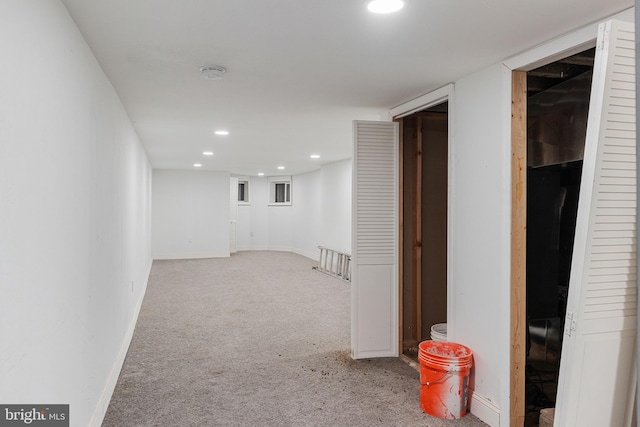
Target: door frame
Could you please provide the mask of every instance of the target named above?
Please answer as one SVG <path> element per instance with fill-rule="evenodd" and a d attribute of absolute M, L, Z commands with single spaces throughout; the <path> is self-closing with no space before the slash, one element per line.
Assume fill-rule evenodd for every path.
<path fill-rule="evenodd" d="M 448 337 L 453 340 L 455 336 L 454 311 L 452 283 L 456 283 L 452 276 L 452 270 L 453 258 L 451 252 L 452 229 L 450 225 L 452 221 L 452 203 L 454 199 L 452 180 L 453 174 L 453 121 L 454 85 L 451 83 L 389 110 L 389 119 L 396 121 L 417 112 L 443 103 L 448 102 L 447 144 L 448 148 L 447 183 L 448 187 L 447 210 L 447 327 Z M 398 227 L 398 264 L 399 308 L 398 313 L 399 317 L 398 348 L 402 351 L 403 337 L 403 306 L 402 302 L 403 288 L 403 265 L 402 261 L 405 254 L 403 250 L 404 239 L 403 237 L 404 225 L 402 221 L 404 204 L 402 188 L 403 184 L 403 169 L 402 152 L 399 156 L 398 203 Z M 399 137 L 402 138 L 402 132 Z"/>
<path fill-rule="evenodd" d="M 526 192 L 527 152 L 526 72 L 596 46 L 599 21 L 569 34 L 541 45 L 531 50 L 504 61 L 504 65 L 511 70 L 511 118 L 510 122 L 511 172 L 511 224 L 510 309 L 510 341 L 509 422 L 510 427 L 523 427 L 525 419 L 525 406 L 526 318 Z"/>
<path fill-rule="evenodd" d="M 512 71 L 511 147 L 511 237 L 510 336 L 510 426 L 515 427 L 520 427 L 524 425 L 525 417 L 525 380 L 526 346 L 526 252 L 527 164 L 527 71 Z"/>

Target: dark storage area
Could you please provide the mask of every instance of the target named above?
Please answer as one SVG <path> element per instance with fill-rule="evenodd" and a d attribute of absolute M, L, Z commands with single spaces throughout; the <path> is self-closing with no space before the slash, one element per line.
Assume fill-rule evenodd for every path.
<path fill-rule="evenodd" d="M 526 426 L 538 426 L 541 409 L 555 407 L 566 307 L 569 285 L 587 122 L 595 49 L 586 51 L 531 71 L 527 75 L 527 158 L 526 307 L 527 320 L 525 390 L 526 406 Z"/>

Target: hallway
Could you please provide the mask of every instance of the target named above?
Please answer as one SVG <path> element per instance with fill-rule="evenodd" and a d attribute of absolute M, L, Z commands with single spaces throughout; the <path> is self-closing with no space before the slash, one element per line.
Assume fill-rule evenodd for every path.
<path fill-rule="evenodd" d="M 225 426 L 244 425 L 269 426 L 485 426 L 473 414 L 456 421 L 443 421 L 424 414 L 419 407 L 419 373 L 399 359 L 391 358 L 353 361 L 349 353 L 350 295 L 349 284 L 312 270 L 313 261 L 294 253 L 257 251 L 236 253 L 229 258 L 165 261 L 154 261 L 145 298 L 130 348 L 102 427 L 141 426 Z"/>

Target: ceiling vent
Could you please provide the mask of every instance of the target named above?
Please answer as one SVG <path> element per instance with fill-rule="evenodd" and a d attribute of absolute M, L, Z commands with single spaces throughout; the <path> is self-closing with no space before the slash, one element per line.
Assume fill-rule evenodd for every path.
<path fill-rule="evenodd" d="M 222 79 L 227 70 L 223 67 L 219 66 L 205 66 L 200 68 L 200 72 L 205 79 L 213 80 L 217 80 Z"/>

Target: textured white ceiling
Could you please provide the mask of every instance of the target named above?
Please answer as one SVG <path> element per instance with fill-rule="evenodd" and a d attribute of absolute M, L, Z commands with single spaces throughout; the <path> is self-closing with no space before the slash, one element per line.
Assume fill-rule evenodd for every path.
<path fill-rule="evenodd" d="M 295 174 L 319 168 L 320 164 L 351 157 L 351 121 L 355 119 L 376 120 L 386 116 L 388 109 L 566 32 L 632 6 L 634 0 L 406 0 L 403 10 L 391 15 L 373 15 L 366 10 L 367 0 L 62 0 L 122 99 L 155 168 L 192 169 L 195 162 L 203 163 L 203 169 L 226 170 L 236 174 L 254 175 L 261 171 L 269 175 Z M 221 65 L 228 69 L 223 80 L 203 80 L 198 69 L 205 65 Z M 213 136 L 213 130 L 223 128 L 232 132 L 228 137 Z M 214 157 L 202 157 L 202 150 L 213 150 Z M 308 158 L 313 152 L 322 156 L 318 161 Z M 275 170 L 278 165 L 287 166 L 284 172 Z"/>

